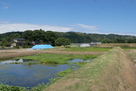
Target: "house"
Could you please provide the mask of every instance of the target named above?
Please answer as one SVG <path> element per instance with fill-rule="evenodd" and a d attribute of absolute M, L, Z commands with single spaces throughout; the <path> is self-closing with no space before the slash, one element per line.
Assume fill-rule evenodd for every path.
<path fill-rule="evenodd" d="M 15 40 L 14 38 L 11 46 L 13 47 L 16 46 L 21 46 L 26 44 L 26 43 L 25 39 L 21 38 L 15 38 Z"/>

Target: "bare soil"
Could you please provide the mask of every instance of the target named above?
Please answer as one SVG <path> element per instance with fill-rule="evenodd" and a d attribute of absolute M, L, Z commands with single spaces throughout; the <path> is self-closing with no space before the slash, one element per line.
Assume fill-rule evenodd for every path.
<path fill-rule="evenodd" d="M 55 53 L 60 54 L 71 54 L 86 55 L 100 55 L 104 53 L 107 53 L 105 52 L 78 52 L 64 51 L 64 48 L 60 48 L 56 49 L 52 49 L 42 50 L 37 50 L 23 49 L 16 49 L 4 50 L 0 50 L 0 59 L 2 59 L 6 58 L 4 59 L 8 58 L 6 59 L 11 58 L 18 57 L 32 55 L 37 54 L 48 53 L 52 53 L 57 54 Z"/>

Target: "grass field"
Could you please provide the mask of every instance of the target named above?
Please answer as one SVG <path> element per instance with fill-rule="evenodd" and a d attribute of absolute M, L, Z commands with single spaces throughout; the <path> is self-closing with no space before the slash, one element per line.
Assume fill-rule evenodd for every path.
<path fill-rule="evenodd" d="M 45 53 L 47 54 L 37 54 L 32 56 L 28 56 L 22 57 L 20 58 L 26 59 L 30 59 L 34 60 L 39 61 L 42 63 L 51 64 L 63 64 L 67 63 L 68 60 L 76 59 L 91 60 L 97 57 L 99 55 L 79 55 L 65 54 L 49 54 Z"/>
<path fill-rule="evenodd" d="M 135 66 L 133 65 L 131 60 L 127 54 L 120 48 L 114 48 L 107 53 L 100 56 L 94 60 L 89 63 L 86 64 L 79 69 L 69 74 L 56 82 L 44 90 L 45 91 L 135 91 L 136 87 L 135 85 L 136 83 L 135 75 L 136 76 Z"/>
<path fill-rule="evenodd" d="M 103 48 L 105 47 L 101 48 L 103 47 L 70 47 L 72 48 L 68 48 L 64 51 L 86 51 L 95 52 L 100 51 L 98 52 L 108 51 L 113 48 L 107 47 Z"/>
<path fill-rule="evenodd" d="M 132 49 L 136 49 L 136 47 L 120 47 L 123 49 L 127 49 L 128 50 Z"/>
<path fill-rule="evenodd" d="M 97 47 L 136 47 L 136 43 L 107 43 L 103 44 L 99 44 L 95 46 Z"/>

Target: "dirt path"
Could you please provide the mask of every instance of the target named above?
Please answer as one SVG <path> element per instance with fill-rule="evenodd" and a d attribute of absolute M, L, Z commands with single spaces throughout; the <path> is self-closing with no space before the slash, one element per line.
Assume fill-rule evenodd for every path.
<path fill-rule="evenodd" d="M 102 55 L 91 62 L 85 65 L 79 69 L 73 72 L 59 80 L 44 90 L 45 91 L 135 91 L 136 89 L 136 68 L 133 64 L 133 63 L 130 57 L 120 48 L 114 48 L 107 53 Z"/>

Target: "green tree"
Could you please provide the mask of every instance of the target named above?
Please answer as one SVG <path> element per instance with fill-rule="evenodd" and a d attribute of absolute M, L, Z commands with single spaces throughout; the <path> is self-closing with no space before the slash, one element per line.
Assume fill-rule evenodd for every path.
<path fill-rule="evenodd" d="M 129 39 L 128 38 L 127 43 L 136 43 L 136 39 Z"/>
<path fill-rule="evenodd" d="M 21 36 L 17 33 L 13 34 L 12 34 L 9 36 L 13 39 L 16 38 L 20 38 Z"/>
<path fill-rule="evenodd" d="M 7 43 L 6 39 L 2 39 L 1 46 L 3 48 L 7 46 L 8 42 Z"/>
<path fill-rule="evenodd" d="M 33 41 L 33 31 L 31 30 L 25 30 L 27 31 L 23 32 L 23 38 L 30 41 Z"/>
<path fill-rule="evenodd" d="M 55 40 L 58 38 L 58 34 L 56 32 L 50 31 L 46 31 L 45 35 L 46 34 L 47 41 L 45 42 L 48 43 L 54 46 L 55 44 Z"/>
<path fill-rule="evenodd" d="M 106 38 L 102 40 L 102 43 L 113 43 L 114 41 L 107 38 Z"/>
<path fill-rule="evenodd" d="M 72 42 L 67 38 L 58 38 L 56 41 L 56 45 L 60 46 L 63 45 L 64 47 L 68 47 L 66 46 L 68 45 Z"/>
<path fill-rule="evenodd" d="M 41 30 L 34 30 L 33 33 L 32 37 L 33 35 L 33 40 L 36 41 L 41 42 L 39 43 L 44 43 L 47 39 L 46 40 L 46 35 L 44 30 L 40 29 Z"/>
<path fill-rule="evenodd" d="M 118 38 L 116 40 L 117 43 L 126 43 L 124 39 Z"/>

